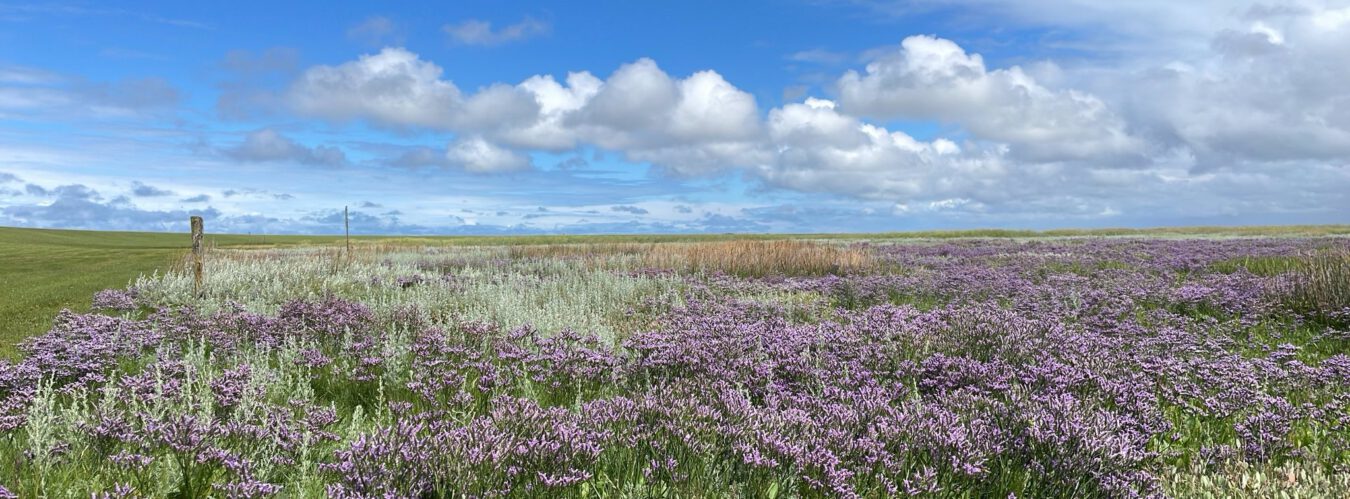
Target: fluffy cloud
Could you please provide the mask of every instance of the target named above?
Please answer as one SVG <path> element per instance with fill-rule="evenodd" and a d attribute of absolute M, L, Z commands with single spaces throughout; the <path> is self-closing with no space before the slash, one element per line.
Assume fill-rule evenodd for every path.
<path fill-rule="evenodd" d="M 466 98 L 454 83 L 442 78 L 443 69 L 403 49 L 387 49 L 338 66 L 311 68 L 290 88 L 293 105 L 302 113 L 339 121 L 360 119 L 394 129 L 426 128 L 452 131 L 466 138 L 457 141 L 445 156 L 471 171 L 500 171 L 527 167 L 522 154 L 509 148 L 566 151 L 584 143 L 621 151 L 631 160 L 649 162 L 682 174 L 708 173 L 743 164 L 755 156 L 762 130 L 754 97 L 735 87 L 714 71 L 702 71 L 682 79 L 672 78 L 648 58 L 624 65 L 603 81 L 586 72 L 570 73 L 563 85 L 550 76 L 534 76 L 517 85 L 491 85 Z M 440 164 L 429 151 L 419 150 L 408 153 L 394 163 L 408 166 Z"/>
<path fill-rule="evenodd" d="M 467 45 L 498 45 L 511 42 L 519 41 L 546 34 L 550 31 L 550 24 L 530 17 L 526 17 L 520 22 L 502 27 L 497 30 L 493 29 L 491 22 L 474 19 L 466 20 L 459 23 L 446 25 L 441 29 L 456 42 Z"/>
<path fill-rule="evenodd" d="M 224 155 L 238 161 L 255 162 L 291 162 L 310 165 L 333 166 L 341 166 L 349 163 L 345 155 L 339 148 L 328 146 L 307 147 L 271 129 L 261 129 L 247 134 L 244 141 L 236 146 L 220 150 Z"/>
<path fill-rule="evenodd" d="M 623 65 L 609 77 L 598 91 L 581 110 L 575 122 L 603 129 L 614 137 L 597 134 L 601 139 L 614 145 L 629 145 L 642 138 L 628 136 L 664 126 L 672 111 L 681 101 L 680 86 L 650 59 L 642 59 L 633 63 Z"/>
<path fill-rule="evenodd" d="M 741 141 L 755 138 L 758 132 L 758 112 L 755 100 L 751 95 L 734 87 L 714 71 L 702 71 L 682 80 L 673 80 L 649 59 L 642 59 L 635 63 L 621 67 L 588 104 L 582 113 L 581 123 L 607 128 L 605 135 L 618 148 L 650 141 L 655 142 L 695 143 Z M 627 136 L 635 131 L 650 135 L 646 137 Z"/>
<path fill-rule="evenodd" d="M 479 137 L 468 137 L 458 139 L 451 143 L 446 152 L 445 156 L 449 163 L 463 168 L 467 171 L 477 173 L 490 173 L 509 172 L 527 170 L 533 168 L 529 157 L 521 153 L 497 146 Z"/>
<path fill-rule="evenodd" d="M 890 205 L 893 214 L 965 213 L 974 216 L 1026 213 L 1091 217 L 1160 209 L 1160 200 L 1170 200 L 1167 209 L 1221 215 L 1227 210 L 1294 212 L 1308 206 L 1345 206 L 1350 144 L 1350 65 L 1333 64 L 1350 44 L 1350 12 L 1309 3 L 1293 8 L 1222 8 L 1205 3 L 1203 27 L 1167 24 L 1158 39 L 1176 50 L 1121 49 L 1131 60 L 1079 61 L 1063 67 L 1047 61 L 998 68 L 952 41 L 932 36 L 910 36 L 898 45 L 869 52 L 867 65 L 836 78 L 833 101 L 813 97 L 761 111 L 754 97 L 711 70 L 673 77 L 648 58 L 623 65 L 603 80 L 588 72 L 533 76 L 517 84 L 491 84 L 471 94 L 463 93 L 436 65 L 402 49 L 388 49 L 339 65 L 310 68 L 290 87 L 287 98 L 300 113 L 336 121 L 360 120 L 391 129 L 440 130 L 455 135 L 446 149 L 407 149 L 394 164 L 452 166 L 472 172 L 520 171 L 531 168 L 528 151 L 563 153 L 590 146 L 682 176 L 744 172 L 767 187 L 810 193 L 834 194 Z M 885 124 L 895 121 L 944 123 L 947 138 L 918 139 Z M 1104 7 L 1075 18 L 1054 18 L 1081 28 L 1141 9 Z M 1266 190 L 1301 193 L 1298 203 L 1262 192 Z M 1146 35 L 1124 23 L 1121 37 Z M 795 59 L 815 60 L 817 53 L 801 53 Z M 998 9 L 1022 9 L 994 1 Z"/>
<path fill-rule="evenodd" d="M 534 119 L 538 112 L 538 104 L 526 93 L 505 85 L 495 85 L 467 98 L 453 82 L 441 79 L 443 69 L 433 63 L 421 60 L 416 54 L 400 48 L 387 48 L 376 54 L 362 56 L 357 60 L 334 66 L 316 66 L 305 71 L 289 90 L 288 99 L 294 109 L 303 114 L 336 121 L 368 120 L 377 125 L 398 129 L 417 128 L 452 130 L 504 127 Z"/>
<path fill-rule="evenodd" d="M 922 197 L 942 199 L 946 196 L 968 195 L 987 183 L 996 183 L 1008 173 L 1004 160 L 995 153 L 978 152 L 966 153 L 956 144 L 943 138 L 923 143 L 902 132 L 893 132 L 841 113 L 832 101 L 808 99 L 803 103 L 786 105 L 770 112 L 768 120 L 769 135 L 775 152 L 771 160 L 757 167 L 757 173 L 769 183 L 799 191 L 839 193 L 869 199 L 900 201 Z"/>
<path fill-rule="evenodd" d="M 521 88 L 503 84 L 496 84 L 481 90 L 461 103 L 452 115 L 451 125 L 454 129 L 487 132 L 524 126 L 535 122 L 540 116 L 541 106 L 536 98 L 529 92 Z"/>
<path fill-rule="evenodd" d="M 753 96 L 735 87 L 714 71 L 702 71 L 683 79 L 673 79 L 648 58 L 621 67 L 602 84 L 594 96 L 565 120 L 574 130 L 580 140 L 605 148 L 623 151 L 630 160 L 650 162 L 682 174 L 696 174 L 720 171 L 729 167 L 745 166 L 754 160 L 762 136 L 757 106 Z"/>
<path fill-rule="evenodd" d="M 1134 123 L 1161 144 L 1186 151 L 1201 169 L 1240 168 L 1285 161 L 1322 161 L 1343 165 L 1350 154 L 1350 90 L 1343 83 L 1350 80 L 1350 65 L 1340 63 L 1350 43 L 1350 22 L 1340 21 L 1350 9 L 1318 9 L 1310 7 L 1302 10 L 1254 10 L 1246 12 L 1237 24 L 1214 33 L 1205 52 L 1182 61 L 1161 61 L 1143 70 L 1130 73 L 1112 72 L 1107 77 L 1083 82 L 1115 96 Z"/>
<path fill-rule="evenodd" d="M 1101 60 L 1086 59 L 1058 71 L 1055 88 L 1074 88 L 1101 101 L 1127 125 L 1130 136 L 1144 141 L 1154 164 L 1160 156 L 1186 155 L 1197 169 L 1247 168 L 1281 168 L 1279 161 L 1336 161 L 1347 154 L 1347 100 L 1350 96 L 1342 82 L 1350 78 L 1350 65 L 1339 63 L 1350 40 L 1350 7 L 1340 0 L 1299 0 L 1288 2 L 1238 2 L 1215 0 L 1180 2 L 1157 0 L 1065 4 L 1041 0 L 962 0 L 944 5 L 950 9 L 976 9 L 1002 24 L 1031 28 L 1052 28 L 1059 36 L 1068 37 L 1078 50 L 1093 51 Z M 897 2 L 869 2 L 875 12 L 902 16 L 910 13 Z"/>
<path fill-rule="evenodd" d="M 1035 161 L 1092 159 L 1099 160 L 1142 153 L 1143 142 L 1129 135 L 1124 121 L 1095 96 L 1074 90 L 1054 91 L 1040 84 L 1018 66 L 988 71 L 980 54 L 969 54 L 950 40 L 921 35 L 906 38 L 898 49 L 881 54 L 866 66 L 864 73 L 849 71 L 837 81 L 842 108 L 855 115 L 884 119 L 932 119 L 957 124 L 978 138 L 1009 144 L 1014 155 Z"/>
<path fill-rule="evenodd" d="M 421 60 L 414 54 L 403 49 L 387 48 L 377 54 L 361 56 L 358 60 L 335 66 L 317 66 L 306 70 L 290 89 L 289 96 L 292 106 L 300 113 L 338 121 L 368 119 L 380 124 L 398 127 L 414 126 L 445 129 L 449 125 L 451 112 L 461 101 L 461 92 L 452 82 L 440 80 L 442 69 L 435 64 Z"/>
<path fill-rule="evenodd" d="M 548 75 L 531 77 L 518 85 L 519 89 L 532 95 L 539 108 L 539 115 L 530 123 L 497 131 L 495 135 L 505 143 L 521 147 L 560 151 L 575 148 L 578 138 L 565 120 L 584 106 L 597 94 L 604 83 L 588 72 L 568 73 L 565 86 Z"/>

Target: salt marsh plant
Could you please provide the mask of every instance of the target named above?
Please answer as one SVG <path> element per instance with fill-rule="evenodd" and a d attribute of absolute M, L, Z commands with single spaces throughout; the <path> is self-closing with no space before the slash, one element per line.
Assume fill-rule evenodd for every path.
<path fill-rule="evenodd" d="M 359 247 L 351 255 L 324 249 L 216 250 L 208 262 L 205 294 L 193 297 L 190 278 L 170 271 L 94 297 L 100 314 L 61 314 L 49 332 L 24 342 L 21 361 L 0 364 L 0 497 L 118 496 L 229 497 L 1187 497 L 1350 496 L 1350 365 L 1344 324 L 1324 319 L 1337 310 L 1344 259 L 1256 271 L 1223 262 L 1298 259 L 1350 250 L 1344 239 L 1123 239 L 1035 241 L 958 240 L 917 244 L 750 244 L 505 247 Z"/>

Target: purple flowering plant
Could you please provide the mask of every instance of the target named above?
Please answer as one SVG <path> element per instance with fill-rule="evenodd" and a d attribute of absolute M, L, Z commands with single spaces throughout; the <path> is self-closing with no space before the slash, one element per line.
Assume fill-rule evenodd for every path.
<path fill-rule="evenodd" d="M 644 327 L 618 338 L 582 330 L 503 325 L 489 318 L 399 300 L 444 286 L 453 297 L 472 284 L 466 264 L 425 263 L 398 278 L 362 280 L 361 295 L 341 288 L 258 311 L 237 303 L 198 308 L 155 305 L 143 294 L 112 290 L 95 295 L 96 308 L 116 315 L 61 313 L 46 334 L 24 341 L 20 360 L 0 362 L 0 497 L 76 493 L 112 497 L 516 497 L 790 497 L 1157 497 L 1193 490 L 1174 479 L 1181 472 L 1220 477 L 1234 469 L 1301 467 L 1335 483 L 1350 472 L 1350 341 L 1344 305 L 1315 310 L 1299 305 L 1299 265 L 1253 267 L 1250 262 L 1293 261 L 1312 252 L 1350 250 L 1340 239 L 1091 239 L 1022 241 L 982 240 L 862 246 L 884 264 L 845 275 L 753 277 L 643 269 L 634 277 L 678 275 L 684 296 L 678 305 L 635 301 L 618 320 Z"/>

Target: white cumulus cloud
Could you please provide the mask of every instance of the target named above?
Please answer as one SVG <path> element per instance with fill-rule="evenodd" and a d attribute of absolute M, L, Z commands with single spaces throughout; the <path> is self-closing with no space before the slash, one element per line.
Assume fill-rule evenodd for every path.
<path fill-rule="evenodd" d="M 980 54 L 969 54 L 951 40 L 919 35 L 906 38 L 897 49 L 885 53 L 866 65 L 865 72 L 849 71 L 838 80 L 841 106 L 855 115 L 884 119 L 932 119 L 957 124 L 978 138 L 1010 144 L 1014 155 L 1038 161 L 1072 160 L 1089 158 L 1100 159 L 1140 153 L 1144 143 L 1127 132 L 1125 122 L 1095 96 L 1075 90 L 1051 90 L 1040 84 L 1019 66 L 988 71 Z"/>
<path fill-rule="evenodd" d="M 334 66 L 316 66 L 308 69 L 292 84 L 289 94 L 291 104 L 299 113 L 337 121 L 368 119 L 378 124 L 399 127 L 450 128 L 454 113 L 462 101 L 461 91 L 451 82 L 440 79 L 444 70 L 433 63 L 421 60 L 416 54 L 400 48 L 387 48 L 374 55 L 363 55 L 357 60 Z"/>
<path fill-rule="evenodd" d="M 457 139 L 450 144 L 446 153 L 446 158 L 451 164 L 459 166 L 470 172 L 479 173 L 494 173 L 520 171 L 532 168 L 531 160 L 527 155 L 495 145 L 479 137 L 465 137 Z"/>
<path fill-rule="evenodd" d="M 340 65 L 309 68 L 290 88 L 291 105 L 301 113 L 336 121 L 358 120 L 393 129 L 443 130 L 455 136 L 444 151 L 421 147 L 402 154 L 394 164 L 451 166 L 478 173 L 531 170 L 530 152 L 562 153 L 590 146 L 679 175 L 717 175 L 738 171 L 770 188 L 835 195 L 883 203 L 905 213 L 1042 214 L 1096 217 L 1165 210 L 1199 214 L 1290 212 L 1346 204 L 1345 188 L 1350 180 L 1350 89 L 1350 64 L 1334 64 L 1350 44 L 1350 24 L 1336 21 L 1339 10 L 1313 9 L 1241 9 L 1216 16 L 1207 42 L 1156 61 L 1147 50 L 1129 63 L 1059 65 L 1050 60 L 996 68 L 951 40 L 923 35 L 906 37 L 899 45 L 872 52 L 865 67 L 842 73 L 829 93 L 762 110 L 752 95 L 711 69 L 673 76 L 646 57 L 621 65 L 604 79 L 586 71 L 530 77 L 516 84 L 496 83 L 465 95 L 437 65 L 403 49 L 388 49 Z M 936 136 L 921 139 L 886 124 L 894 121 L 935 122 L 944 125 Z M 1299 191 L 1298 201 L 1269 193 Z M 1168 40 L 1192 40 L 1194 36 L 1170 34 Z"/>

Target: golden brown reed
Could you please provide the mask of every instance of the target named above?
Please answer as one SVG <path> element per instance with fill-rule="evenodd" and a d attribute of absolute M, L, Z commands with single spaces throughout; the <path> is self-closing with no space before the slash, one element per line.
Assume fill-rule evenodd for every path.
<path fill-rule="evenodd" d="M 701 272 L 723 271 L 730 274 L 751 276 L 782 275 L 791 276 L 837 274 L 844 274 L 870 269 L 875 263 L 872 254 L 861 248 L 790 240 L 775 241 L 732 241 L 709 243 L 677 244 L 660 245 L 643 255 L 645 263 L 652 267 Z"/>
<path fill-rule="evenodd" d="M 658 244 L 648 243 L 598 243 L 590 244 L 583 243 L 579 244 L 557 244 L 517 245 L 508 247 L 508 254 L 511 259 L 587 259 L 620 255 L 635 256 L 642 255 Z"/>
<path fill-rule="evenodd" d="M 734 240 L 710 242 L 641 244 L 634 243 L 516 246 L 509 249 L 510 257 L 516 259 L 580 259 L 597 266 L 604 266 L 616 257 L 630 257 L 637 266 L 697 273 L 723 272 L 743 276 L 762 276 L 773 275 L 796 276 L 852 273 L 872 268 L 877 264 L 871 253 L 859 247 L 791 240 Z"/>

